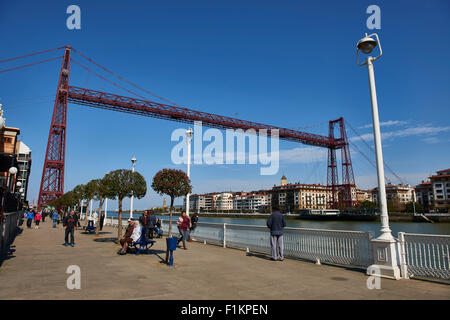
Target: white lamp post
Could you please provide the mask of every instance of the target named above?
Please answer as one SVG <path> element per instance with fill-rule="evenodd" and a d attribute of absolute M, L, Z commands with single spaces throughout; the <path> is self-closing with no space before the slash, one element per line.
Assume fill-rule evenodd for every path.
<path fill-rule="evenodd" d="M 106 224 L 107 214 L 107 206 L 108 198 L 106 198 L 105 201 L 105 206 L 104 213 L 105 215 L 104 220 L 104 224 Z M 112 223 L 111 224 L 112 226 Z"/>
<path fill-rule="evenodd" d="M 133 218 L 133 205 L 134 195 L 131 196 L 130 205 L 130 218 Z M 136 159 L 133 155 L 133 158 L 131 159 L 132 165 L 132 173 L 134 173 L 135 169 L 135 165 Z"/>
<path fill-rule="evenodd" d="M 3 113 L 4 111 L 2 109 L 2 104 L 0 104 L 0 130 L 3 130 L 5 126 L 5 118 L 3 117 Z"/>
<path fill-rule="evenodd" d="M 380 129 L 377 99 L 374 73 L 373 62 L 381 57 L 382 51 L 379 39 L 376 33 L 369 35 L 366 33 L 365 37 L 358 41 L 357 46 L 357 65 L 367 65 L 370 91 L 372 108 L 373 130 L 376 157 L 379 200 L 380 205 L 381 235 L 377 238 L 373 240 L 374 265 L 370 266 L 366 272 L 371 275 L 375 269 L 380 276 L 397 279 L 400 279 L 400 269 L 398 268 L 396 254 L 396 242 L 392 235 L 389 225 L 385 185 L 385 180 Z M 367 56 L 365 62 L 359 64 L 359 51 L 369 55 L 378 44 L 379 50 L 379 54 L 377 57 Z M 373 38 L 375 36 L 376 40 Z"/>
<path fill-rule="evenodd" d="M 189 179 L 190 177 L 190 172 L 191 152 L 191 142 L 193 134 L 193 131 L 190 127 L 187 131 L 186 129 L 187 145 L 187 150 L 188 148 L 187 157 L 187 175 Z M 189 201 L 189 192 L 186 196 L 186 213 L 188 217 L 189 215 L 190 204 Z"/>

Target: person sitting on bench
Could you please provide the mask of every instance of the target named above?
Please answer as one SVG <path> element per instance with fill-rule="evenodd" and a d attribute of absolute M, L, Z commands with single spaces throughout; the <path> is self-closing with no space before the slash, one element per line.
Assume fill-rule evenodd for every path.
<path fill-rule="evenodd" d="M 124 237 L 120 240 L 120 244 L 122 245 L 122 249 L 118 251 L 118 254 L 123 255 L 125 255 L 128 248 L 128 247 L 132 246 L 133 242 L 134 242 L 138 241 L 141 235 L 141 229 L 138 221 L 135 221 L 131 219 L 128 219 L 129 224 L 126 230 Z"/>
<path fill-rule="evenodd" d="M 161 226 L 161 222 L 159 218 L 156 218 L 155 227 L 155 228 L 157 235 L 158 238 L 162 237 L 163 232 Z"/>

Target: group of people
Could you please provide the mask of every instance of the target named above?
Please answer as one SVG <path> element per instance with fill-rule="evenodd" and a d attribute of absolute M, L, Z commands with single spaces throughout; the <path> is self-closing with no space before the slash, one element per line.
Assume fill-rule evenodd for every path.
<path fill-rule="evenodd" d="M 121 255 L 126 254 L 127 250 L 131 245 L 140 240 L 143 231 L 146 238 L 152 239 L 154 236 L 161 237 L 162 233 L 161 223 L 160 219 L 155 216 L 152 210 L 146 210 L 138 221 L 131 219 L 128 220 L 128 225 L 123 238 L 119 241 L 122 247 L 117 253 Z M 49 212 L 46 211 L 42 212 L 31 207 L 23 213 L 26 220 L 27 228 L 31 228 L 34 220 L 35 225 L 35 229 L 39 229 L 40 220 L 45 221 L 45 216 L 50 215 L 53 222 L 53 228 L 55 228 L 61 217 L 65 231 L 65 246 L 74 246 L 74 232 L 80 225 L 78 216 L 73 210 L 67 215 L 63 212 L 59 212 L 56 210 Z M 272 260 L 278 260 L 283 261 L 283 230 L 286 225 L 284 217 L 280 212 L 273 212 L 269 217 L 267 221 L 267 226 L 270 230 L 271 236 L 270 235 Z M 180 235 L 177 242 L 177 246 L 182 241 L 184 251 L 187 250 L 186 242 L 192 242 L 191 234 L 196 228 L 198 221 L 198 214 L 194 213 L 190 219 L 184 210 L 177 221 L 177 225 Z M 98 216 L 91 216 L 87 222 L 93 226 Z M 100 230 L 102 230 L 104 219 L 104 212 L 100 218 Z"/>
<path fill-rule="evenodd" d="M 140 239 L 143 232 L 146 238 L 151 239 L 155 237 L 161 237 L 163 232 L 161 226 L 161 220 L 155 216 L 152 210 L 146 210 L 141 217 L 137 221 L 133 219 L 128 219 L 128 225 L 124 235 L 120 241 L 122 248 L 117 252 L 120 256 L 126 254 L 128 248 Z M 198 214 L 194 213 L 191 220 L 187 215 L 185 211 L 183 211 L 177 222 L 178 229 L 180 234 L 177 244 L 183 241 L 183 247 L 186 251 L 186 241 L 191 242 L 190 233 L 194 231 L 197 225 L 198 219 Z"/>
<path fill-rule="evenodd" d="M 124 235 L 120 241 L 122 248 L 117 252 L 119 255 L 123 255 L 127 253 L 127 249 L 140 239 L 143 232 L 147 239 L 152 239 L 156 236 L 157 237 L 161 237 L 162 235 L 161 221 L 154 214 L 152 210 L 145 210 L 142 216 L 137 220 L 132 219 L 128 219 L 128 225 Z"/>
<path fill-rule="evenodd" d="M 26 220 L 27 229 L 28 228 L 30 229 L 32 226 L 33 220 L 35 224 L 35 229 L 39 229 L 39 226 L 40 222 L 43 218 L 42 213 L 34 208 L 28 208 L 28 210 L 26 210 L 24 214 L 24 217 Z"/>

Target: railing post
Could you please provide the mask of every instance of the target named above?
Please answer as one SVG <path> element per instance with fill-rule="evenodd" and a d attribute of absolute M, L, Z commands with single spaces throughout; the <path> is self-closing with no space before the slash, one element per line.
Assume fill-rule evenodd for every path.
<path fill-rule="evenodd" d="M 224 223 L 223 230 L 223 247 L 226 248 L 226 223 Z"/>
<path fill-rule="evenodd" d="M 404 235 L 406 233 L 402 232 L 399 232 L 398 234 L 399 238 L 400 256 L 400 266 L 401 274 L 404 279 L 409 279 L 406 260 L 405 242 Z"/>

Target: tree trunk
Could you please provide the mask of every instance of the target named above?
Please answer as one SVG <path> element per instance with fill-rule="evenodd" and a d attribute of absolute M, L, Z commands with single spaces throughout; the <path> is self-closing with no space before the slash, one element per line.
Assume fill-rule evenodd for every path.
<path fill-rule="evenodd" d="M 170 239 L 172 235 L 172 211 L 173 207 L 174 199 L 175 198 L 171 197 L 170 209 L 169 210 L 170 218 L 169 222 L 168 237 Z M 166 264 L 170 263 L 169 262 L 169 249 L 167 246 L 166 253 Z"/>
<path fill-rule="evenodd" d="M 89 206 L 91 199 L 87 199 L 87 203 L 85 215 L 85 228 L 87 227 L 88 223 L 88 216 Z"/>
<path fill-rule="evenodd" d="M 103 202 L 104 202 L 103 198 L 100 197 L 99 202 L 99 210 L 97 219 L 96 224 L 96 233 L 97 237 L 99 235 L 100 223 L 100 219 L 102 210 Z"/>
<path fill-rule="evenodd" d="M 120 246 L 120 241 L 122 234 L 122 200 L 124 199 L 119 198 L 118 203 L 119 201 L 118 214 L 118 243 Z"/>

